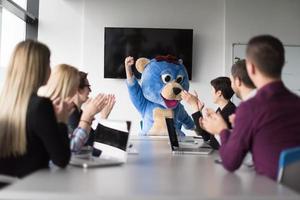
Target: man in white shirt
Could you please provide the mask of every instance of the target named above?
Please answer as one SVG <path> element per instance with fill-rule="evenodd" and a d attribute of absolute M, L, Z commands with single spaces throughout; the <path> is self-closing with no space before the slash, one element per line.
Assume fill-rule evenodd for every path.
<path fill-rule="evenodd" d="M 231 78 L 230 76 L 231 82 L 231 86 L 235 93 L 237 97 L 241 99 L 243 101 L 245 101 L 255 96 L 256 94 L 256 88 L 255 86 L 249 77 L 247 72 L 245 59 L 241 59 L 243 60 L 239 60 L 232 66 L 231 71 Z M 248 153 L 243 162 L 246 166 L 253 166 L 253 164 L 252 157 L 250 153 Z M 235 114 L 232 114 L 229 118 L 229 120 L 233 128 L 234 124 Z"/>
<path fill-rule="evenodd" d="M 231 77 L 230 75 L 231 82 L 231 86 L 237 97 L 243 101 L 245 101 L 255 96 L 256 94 L 256 88 L 255 86 L 249 77 L 247 72 L 245 59 L 241 59 L 243 60 L 239 60 L 234 64 L 233 65 L 231 69 Z M 234 124 L 235 114 L 232 114 L 229 118 L 229 120 L 233 128 Z"/>
<path fill-rule="evenodd" d="M 241 99 L 243 101 L 245 101 L 255 96 L 256 92 L 255 86 L 249 77 L 246 68 L 246 63 L 245 59 L 241 59 L 243 60 L 239 60 L 232 66 L 231 71 L 231 78 L 230 76 L 231 82 L 231 86 L 235 93 L 237 97 Z"/>

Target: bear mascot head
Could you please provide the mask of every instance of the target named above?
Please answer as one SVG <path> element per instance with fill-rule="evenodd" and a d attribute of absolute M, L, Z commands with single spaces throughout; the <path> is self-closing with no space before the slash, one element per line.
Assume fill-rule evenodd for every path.
<path fill-rule="evenodd" d="M 167 56 L 158 56 L 151 60 L 144 58 L 139 58 L 136 62 L 136 69 L 142 74 L 141 77 L 140 83 L 133 77 L 131 81 L 127 82 L 130 97 L 132 102 L 143 118 L 142 129 L 142 135 L 165 135 L 167 132 L 165 120 L 166 117 L 173 118 L 176 131 L 180 135 L 184 135 L 181 130 L 181 126 L 184 125 L 186 129 L 193 129 L 195 125 L 193 121 L 186 111 L 181 103 L 181 91 L 189 89 L 189 80 L 187 72 L 181 60 L 177 60 L 174 56 L 169 55 Z"/>

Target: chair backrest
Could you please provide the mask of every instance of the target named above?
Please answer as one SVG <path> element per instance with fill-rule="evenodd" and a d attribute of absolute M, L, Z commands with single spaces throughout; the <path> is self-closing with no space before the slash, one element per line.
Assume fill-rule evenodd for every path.
<path fill-rule="evenodd" d="M 299 179 L 300 171 L 300 147 L 296 147 L 290 149 L 284 150 L 281 152 L 279 160 L 279 168 L 277 181 L 287 186 L 296 191 L 300 192 L 300 177 Z"/>

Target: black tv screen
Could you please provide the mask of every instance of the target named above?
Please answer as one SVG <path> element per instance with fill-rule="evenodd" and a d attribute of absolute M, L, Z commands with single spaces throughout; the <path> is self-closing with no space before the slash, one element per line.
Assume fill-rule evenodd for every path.
<path fill-rule="evenodd" d="M 192 65 L 193 33 L 193 29 L 168 29 L 146 28 L 127 28 L 105 27 L 105 38 L 104 61 L 104 78 L 126 78 L 124 65 L 124 61 L 127 56 L 132 56 L 136 59 L 143 57 L 151 59 L 159 55 L 173 55 L 182 60 L 186 68 L 190 79 L 192 78 Z M 133 66 L 133 71 L 136 77 L 140 79 L 141 73 L 140 75 Z"/>

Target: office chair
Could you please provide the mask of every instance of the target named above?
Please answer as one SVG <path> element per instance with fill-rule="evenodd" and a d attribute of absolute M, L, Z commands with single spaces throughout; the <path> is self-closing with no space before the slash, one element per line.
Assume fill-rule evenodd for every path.
<path fill-rule="evenodd" d="M 300 180 L 299 176 L 300 172 L 300 147 L 295 147 L 297 148 L 292 148 L 284 150 L 281 152 L 279 160 L 279 168 L 277 181 L 282 184 L 285 185 L 298 192 L 300 192 Z"/>

